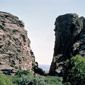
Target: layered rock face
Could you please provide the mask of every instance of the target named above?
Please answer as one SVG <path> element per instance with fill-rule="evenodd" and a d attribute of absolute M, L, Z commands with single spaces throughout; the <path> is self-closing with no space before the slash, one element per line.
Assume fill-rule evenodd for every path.
<path fill-rule="evenodd" d="M 69 59 L 74 55 L 79 54 L 83 56 L 85 56 L 85 19 L 84 17 L 80 17 L 76 14 L 64 14 L 66 15 L 62 15 L 57 18 L 55 24 L 55 31 L 54 29 L 55 33 L 55 43 L 54 50 L 54 54 L 52 62 L 50 69 L 50 74 L 55 74 L 55 73 L 59 74 L 63 73 L 63 72 L 65 65 L 64 60 L 65 62 L 68 58 Z"/>
<path fill-rule="evenodd" d="M 28 37 L 27 36 L 27 32 L 24 28 L 24 26 L 23 22 L 19 20 L 19 18 L 11 14 L 4 12 L 0 12 L 0 70 L 9 69 L 19 69 L 26 70 L 30 70 L 32 69 L 32 65 L 34 61 L 35 60 L 34 55 L 31 49 L 30 45 L 30 41 Z"/>

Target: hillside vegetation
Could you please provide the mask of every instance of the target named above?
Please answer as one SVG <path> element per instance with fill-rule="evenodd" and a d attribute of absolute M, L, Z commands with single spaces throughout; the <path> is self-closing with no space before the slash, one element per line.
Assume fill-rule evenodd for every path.
<path fill-rule="evenodd" d="M 2 73 L 0 73 L 0 85 L 84 85 L 85 83 L 85 58 L 80 56 L 81 55 L 75 55 L 77 56 L 73 56 L 70 60 L 71 61 L 67 60 L 66 63 L 70 63 L 69 66 L 70 64 L 70 69 L 69 67 L 67 72 L 69 72 L 63 76 L 65 77 L 52 76 L 46 75 L 48 76 L 42 76 L 38 74 L 33 73 L 33 72 L 21 70 L 19 70 L 13 75 L 6 75 Z"/>

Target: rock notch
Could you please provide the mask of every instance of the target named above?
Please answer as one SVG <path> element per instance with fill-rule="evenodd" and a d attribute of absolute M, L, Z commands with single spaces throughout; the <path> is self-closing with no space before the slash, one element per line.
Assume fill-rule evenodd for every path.
<path fill-rule="evenodd" d="M 55 43 L 54 50 L 54 54 L 52 62 L 50 69 L 50 74 L 62 74 L 64 70 L 65 65 L 64 61 L 66 61 L 66 60 L 71 58 L 73 55 L 80 54 L 81 56 L 85 56 L 85 19 L 84 17 L 80 17 L 76 14 L 72 14 L 71 13 L 63 15 L 62 15 L 58 17 L 57 18 L 55 24 L 55 31 L 54 29 L 55 33 Z"/>
<path fill-rule="evenodd" d="M 30 46 L 30 41 L 28 37 L 27 36 L 27 32 L 24 28 L 24 26 L 23 22 L 19 20 L 19 18 L 11 14 L 4 12 L 0 12 L 0 70 L 11 69 L 19 69 L 26 70 L 30 70 L 32 69 L 32 65 L 35 60 L 35 58 Z"/>

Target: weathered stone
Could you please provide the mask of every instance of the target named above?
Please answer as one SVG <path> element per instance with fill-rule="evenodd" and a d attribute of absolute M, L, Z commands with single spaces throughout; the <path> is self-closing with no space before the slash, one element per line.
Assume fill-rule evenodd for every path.
<path fill-rule="evenodd" d="M 83 17 L 78 17 L 78 15 L 76 14 L 64 14 L 66 15 L 62 15 L 57 18 L 55 24 L 55 31 L 54 29 L 55 33 L 55 43 L 54 50 L 54 54 L 52 62 L 50 69 L 50 74 L 62 74 L 65 66 L 64 62 L 68 59 L 70 59 L 73 55 L 80 54 L 83 56 L 85 56 L 85 18 Z"/>
<path fill-rule="evenodd" d="M 33 71 L 38 74 L 41 75 L 45 76 L 46 74 L 44 70 L 39 67 L 37 62 L 35 62 L 35 64 L 33 68 Z"/>
<path fill-rule="evenodd" d="M 28 37 L 27 36 L 27 32 L 24 28 L 24 26 L 23 22 L 19 20 L 19 18 L 11 14 L 4 12 L 0 12 L 0 70 L 7 69 L 11 68 L 11 67 L 15 69 L 30 70 L 32 69 L 32 65 L 35 60 L 34 55 L 31 49 L 30 45 L 30 41 Z"/>

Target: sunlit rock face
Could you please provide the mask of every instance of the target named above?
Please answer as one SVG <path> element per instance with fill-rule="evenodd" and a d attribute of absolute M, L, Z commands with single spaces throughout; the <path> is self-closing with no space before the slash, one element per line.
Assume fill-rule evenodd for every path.
<path fill-rule="evenodd" d="M 55 43 L 54 50 L 54 54 L 52 62 L 50 69 L 50 74 L 62 74 L 64 71 L 65 64 L 64 62 L 68 59 L 69 59 L 74 55 L 79 54 L 83 56 L 85 56 L 85 19 L 84 17 L 80 17 L 76 14 L 64 14 L 66 15 L 62 15 L 56 18 L 55 25 L 55 31 L 54 29 L 55 33 Z"/>
<path fill-rule="evenodd" d="M 30 45 L 30 41 L 28 37 L 27 36 L 27 32 L 24 28 L 24 26 L 23 22 L 19 20 L 19 18 L 11 14 L 4 12 L 0 12 L 0 70 L 5 69 L 19 69 L 26 70 L 30 70 L 32 69 L 32 65 L 34 61 L 35 60 L 34 55 L 31 49 Z"/>

